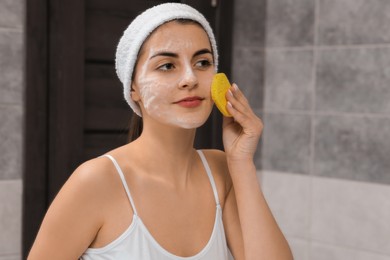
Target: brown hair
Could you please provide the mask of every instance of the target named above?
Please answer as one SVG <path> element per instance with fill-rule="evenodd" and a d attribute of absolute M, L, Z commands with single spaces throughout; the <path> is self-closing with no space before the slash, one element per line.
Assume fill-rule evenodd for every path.
<path fill-rule="evenodd" d="M 131 142 L 135 140 L 141 135 L 143 128 L 143 122 L 142 118 L 135 113 L 133 113 L 130 121 L 129 128 L 128 141 Z"/>

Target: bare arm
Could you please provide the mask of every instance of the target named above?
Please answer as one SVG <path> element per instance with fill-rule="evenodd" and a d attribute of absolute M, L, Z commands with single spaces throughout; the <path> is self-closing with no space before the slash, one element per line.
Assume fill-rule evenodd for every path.
<path fill-rule="evenodd" d="M 62 259 L 78 259 L 85 250 L 90 245 L 101 225 L 101 212 L 97 203 L 100 199 L 97 189 L 100 181 L 92 176 L 93 167 L 85 166 L 81 166 L 73 174 L 61 190 L 49 208 L 43 221 L 36 239 L 28 257 L 29 260 Z"/>
<path fill-rule="evenodd" d="M 288 244 L 277 224 L 267 204 L 257 180 L 256 169 L 253 159 L 263 127 L 261 120 L 255 115 L 251 109 L 247 100 L 239 89 L 234 86 L 231 88 L 232 94 L 228 93 L 227 98 L 231 105 L 228 105 L 228 111 L 232 114 L 233 118 L 224 118 L 223 133 L 224 146 L 226 153 L 228 167 L 234 188 L 230 193 L 226 200 L 226 208 L 224 212 L 227 223 L 233 225 L 227 229 L 228 242 L 236 259 L 243 259 L 243 254 L 247 260 L 251 259 L 278 260 L 289 260 L 293 258 Z M 242 234 L 241 241 L 234 237 L 233 230 Z M 238 247 L 242 243 L 243 251 Z"/>

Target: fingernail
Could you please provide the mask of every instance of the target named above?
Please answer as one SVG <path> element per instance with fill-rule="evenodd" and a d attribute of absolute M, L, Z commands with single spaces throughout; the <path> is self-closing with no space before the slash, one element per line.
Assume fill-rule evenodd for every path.
<path fill-rule="evenodd" d="M 228 88 L 228 92 L 230 96 L 233 96 L 233 94 L 231 90 L 229 89 Z"/>
<path fill-rule="evenodd" d="M 231 103 L 228 101 L 227 100 L 227 105 L 231 107 L 233 107 Z"/>
<path fill-rule="evenodd" d="M 234 82 L 232 86 L 235 92 L 236 91 L 238 90 L 238 87 Z"/>

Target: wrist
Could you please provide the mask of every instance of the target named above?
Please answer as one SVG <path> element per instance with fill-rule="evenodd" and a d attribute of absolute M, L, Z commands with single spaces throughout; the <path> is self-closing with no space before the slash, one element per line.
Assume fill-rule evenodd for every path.
<path fill-rule="evenodd" d="M 247 164 L 254 163 L 254 156 L 252 155 L 239 155 L 241 156 L 227 154 L 226 156 L 227 160 L 228 163 L 237 164 L 235 163 L 242 164 Z"/>
<path fill-rule="evenodd" d="M 227 157 L 227 163 L 230 170 L 240 169 L 241 170 L 256 170 L 256 167 L 253 158 L 241 157 L 242 158 L 232 157 Z"/>

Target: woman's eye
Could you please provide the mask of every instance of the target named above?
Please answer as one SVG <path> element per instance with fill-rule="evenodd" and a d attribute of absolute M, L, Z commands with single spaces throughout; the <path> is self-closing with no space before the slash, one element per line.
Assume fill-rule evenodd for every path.
<path fill-rule="evenodd" d="M 196 66 L 199 67 L 203 68 L 207 68 L 212 65 L 212 62 L 208 61 L 210 60 L 204 59 L 206 60 L 201 60 L 196 63 Z"/>
<path fill-rule="evenodd" d="M 175 67 L 174 66 L 172 63 L 167 63 L 165 64 L 164 64 L 158 67 L 158 70 L 166 71 L 171 70 Z"/>

